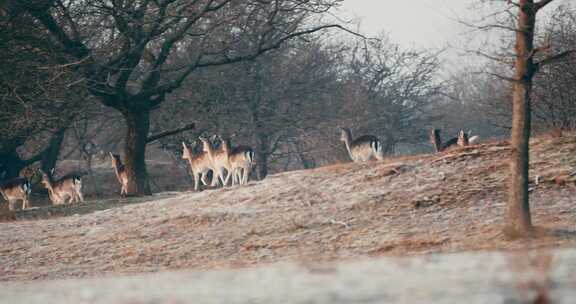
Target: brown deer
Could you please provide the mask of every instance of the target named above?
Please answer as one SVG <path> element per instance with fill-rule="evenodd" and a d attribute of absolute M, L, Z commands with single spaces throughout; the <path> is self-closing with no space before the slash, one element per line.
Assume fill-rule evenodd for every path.
<path fill-rule="evenodd" d="M 117 179 L 121 186 L 121 190 L 120 194 L 122 198 L 127 196 L 128 184 L 129 180 L 128 175 L 119 155 L 109 152 L 111 159 L 112 166 L 114 169 Z"/>
<path fill-rule="evenodd" d="M 49 174 L 40 170 L 42 177 L 41 182 L 48 191 L 50 199 L 54 205 L 67 204 L 74 202 L 83 202 L 84 200 L 81 190 L 82 186 L 81 175 L 74 173 L 68 174 L 58 179 L 53 179 L 54 169 L 52 169 Z"/>
<path fill-rule="evenodd" d="M 22 209 L 30 208 L 29 196 L 31 192 L 31 185 L 27 178 L 15 178 L 1 182 L 0 183 L 0 193 L 4 199 L 8 202 L 8 207 L 10 211 L 16 210 L 16 205 L 19 200 L 22 200 Z"/>
<path fill-rule="evenodd" d="M 252 148 L 248 146 L 238 146 L 231 149 L 229 156 L 230 168 L 232 176 L 232 185 L 241 184 L 243 185 L 247 183 L 250 173 L 252 169 L 255 164 L 255 154 Z"/>
<path fill-rule="evenodd" d="M 212 153 L 212 165 L 214 169 L 214 177 L 212 181 L 212 187 L 216 186 L 219 180 L 221 181 L 223 186 L 227 186 L 230 177 L 232 172 L 230 161 L 230 151 L 231 153 L 230 140 L 228 139 L 224 139 L 219 135 L 214 135 L 211 139 L 220 141 L 220 145 L 219 149 L 213 150 Z"/>
<path fill-rule="evenodd" d="M 194 187 L 195 191 L 199 191 L 200 187 L 200 182 L 202 182 L 204 186 L 209 185 L 205 179 L 208 171 L 213 170 L 212 159 L 208 151 L 211 151 L 212 147 L 210 143 L 203 141 L 203 151 L 195 154 L 194 155 L 184 142 L 182 142 L 183 149 L 183 153 L 182 158 L 188 160 L 192 173 L 194 180 Z M 206 140 L 204 137 L 201 137 L 201 141 L 202 139 Z M 213 178 L 216 178 L 215 174 Z"/>
<path fill-rule="evenodd" d="M 457 144 L 457 145 L 463 147 L 467 146 L 470 144 L 469 141 L 469 134 L 465 132 L 462 130 L 461 129 L 458 135 Z"/>
<path fill-rule="evenodd" d="M 458 137 L 450 138 L 447 142 L 443 143 L 440 137 L 440 130 L 433 128 L 430 131 L 430 141 L 434 148 L 435 152 L 440 152 L 445 151 L 450 148 L 457 146 L 464 147 L 470 145 L 469 134 L 461 130 L 458 133 Z M 476 137 L 473 139 L 477 141 Z"/>
<path fill-rule="evenodd" d="M 370 135 L 365 135 L 352 140 L 352 134 L 349 128 L 340 127 L 341 135 L 340 140 L 345 143 L 348 153 L 353 162 L 363 162 L 373 160 L 384 160 L 383 148 L 382 144 L 378 138 L 374 136 Z"/>

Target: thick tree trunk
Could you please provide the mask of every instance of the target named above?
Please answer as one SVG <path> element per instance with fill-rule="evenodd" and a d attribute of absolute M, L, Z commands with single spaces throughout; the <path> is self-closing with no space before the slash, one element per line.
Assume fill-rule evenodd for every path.
<path fill-rule="evenodd" d="M 41 169 L 45 172 L 49 172 L 53 168 L 55 168 L 60 152 L 62 144 L 65 134 L 67 128 L 65 127 L 55 132 L 51 137 L 47 147 L 42 154 L 41 163 Z"/>
<path fill-rule="evenodd" d="M 268 154 L 266 153 L 258 153 L 257 158 L 258 162 L 257 163 L 257 170 L 256 172 L 258 180 L 263 180 L 268 174 Z"/>
<path fill-rule="evenodd" d="M 260 134 L 257 139 L 257 145 L 256 151 L 257 165 L 256 172 L 258 180 L 263 180 L 268 174 L 268 159 L 270 155 L 270 137 L 265 134 Z"/>
<path fill-rule="evenodd" d="M 531 128 L 531 100 L 532 80 L 535 73 L 535 66 L 533 60 L 533 44 L 536 14 L 536 9 L 532 0 L 520 0 L 518 27 L 516 35 L 516 45 L 515 82 L 513 88 L 513 112 L 511 142 L 512 151 L 510 161 L 509 201 L 507 211 L 507 232 L 520 236 L 527 235 L 532 231 L 532 227 L 529 203 L 528 183 L 529 177 L 529 143 Z"/>
<path fill-rule="evenodd" d="M 125 142 L 124 157 L 124 163 L 128 176 L 129 180 L 127 192 L 127 196 L 136 196 L 151 195 L 151 191 L 149 183 L 145 160 L 145 155 L 150 123 L 149 118 L 149 111 L 126 111 L 123 114 L 126 121 L 127 131 Z"/>

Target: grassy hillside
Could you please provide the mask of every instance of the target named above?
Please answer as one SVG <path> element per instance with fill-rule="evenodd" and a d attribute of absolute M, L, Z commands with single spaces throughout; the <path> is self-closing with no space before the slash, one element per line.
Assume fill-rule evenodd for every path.
<path fill-rule="evenodd" d="M 290 172 L 271 176 L 262 182 L 250 182 L 247 186 L 204 191 L 199 193 L 187 192 L 166 193 L 145 199 L 94 201 L 70 207 L 47 207 L 16 213 L 17 220 L 0 223 L 0 263 L 2 267 L 0 280 L 20 280 L 86 277 L 167 270 L 231 268 L 280 261 L 324 261 L 386 255 L 412 255 L 439 252 L 547 247 L 574 247 L 576 243 L 576 176 L 570 176 L 576 169 L 576 134 L 569 134 L 559 138 L 537 138 L 532 143 L 531 175 L 533 179 L 531 195 L 534 221 L 541 233 L 538 237 L 528 240 L 508 240 L 501 233 L 505 208 L 508 146 L 503 141 L 464 148 L 433 155 L 391 159 L 383 162 L 358 164 L 339 164 L 312 170 Z"/>

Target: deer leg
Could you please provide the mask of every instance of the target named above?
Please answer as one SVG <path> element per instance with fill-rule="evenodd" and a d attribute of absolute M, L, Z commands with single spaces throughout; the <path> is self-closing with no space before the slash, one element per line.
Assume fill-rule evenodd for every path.
<path fill-rule="evenodd" d="M 242 184 L 247 184 L 248 180 L 249 171 L 248 168 L 243 168 L 243 174 L 242 178 L 243 176 Z"/>
<path fill-rule="evenodd" d="M 234 168 L 232 171 L 231 176 L 232 174 L 232 186 L 235 186 L 237 183 L 237 168 Z"/>
<path fill-rule="evenodd" d="M 217 187 L 218 185 L 219 179 L 222 173 L 221 174 L 221 169 L 216 169 L 214 170 L 213 171 L 213 175 L 211 183 L 211 187 Z"/>
<path fill-rule="evenodd" d="M 199 186 L 200 180 L 202 173 L 196 173 L 192 174 L 194 175 L 194 189 L 195 191 L 199 191 Z"/>
<path fill-rule="evenodd" d="M 201 177 L 200 179 L 205 187 L 206 185 L 207 187 L 208 183 L 206 180 L 207 172 L 203 172 L 202 174 L 201 172 Z"/>
<path fill-rule="evenodd" d="M 227 170 L 226 173 L 227 173 L 225 179 L 224 177 L 222 181 L 223 185 L 223 186 L 227 186 L 231 175 L 231 170 Z"/>
<path fill-rule="evenodd" d="M 77 189 L 76 192 L 78 197 L 80 201 L 80 202 L 84 202 L 83 194 L 82 194 L 80 189 Z"/>

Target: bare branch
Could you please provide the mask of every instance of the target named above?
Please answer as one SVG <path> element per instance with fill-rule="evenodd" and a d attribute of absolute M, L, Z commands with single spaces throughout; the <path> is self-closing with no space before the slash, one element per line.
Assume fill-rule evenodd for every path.
<path fill-rule="evenodd" d="M 536 3 L 535 4 L 536 10 L 540 10 L 541 9 L 553 1 L 555 0 L 542 0 L 540 2 Z"/>
<path fill-rule="evenodd" d="M 147 144 L 165 137 L 170 136 L 186 131 L 191 130 L 195 128 L 195 123 L 191 123 L 176 129 L 161 132 L 154 135 L 148 137 L 147 142 Z"/>
<path fill-rule="evenodd" d="M 539 68 L 545 65 L 551 64 L 561 60 L 570 55 L 576 52 L 576 50 L 568 50 L 563 52 L 562 52 L 553 56 L 549 57 L 546 58 L 535 64 Z"/>

